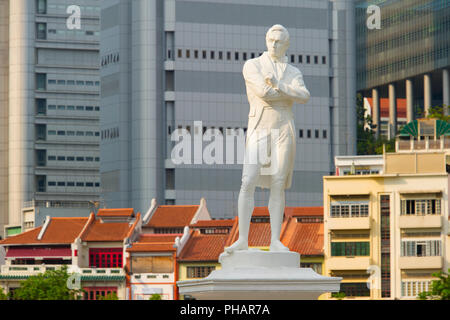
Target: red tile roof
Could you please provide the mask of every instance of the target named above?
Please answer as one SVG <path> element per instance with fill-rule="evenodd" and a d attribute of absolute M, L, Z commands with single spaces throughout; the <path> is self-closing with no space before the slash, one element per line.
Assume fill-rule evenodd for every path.
<path fill-rule="evenodd" d="M 157 208 L 146 227 L 161 228 L 179 228 L 184 227 L 190 225 L 193 218 L 199 207 L 199 205 L 168 205 L 166 206 L 162 205 Z"/>
<path fill-rule="evenodd" d="M 181 237 L 181 234 L 144 234 L 140 236 L 138 241 L 132 244 L 131 248 L 127 249 L 128 252 L 167 252 L 167 251 L 171 252 L 177 250 L 174 247 L 175 240 L 177 237 Z"/>
<path fill-rule="evenodd" d="M 322 215 L 323 217 L 323 207 L 285 207 L 285 216 L 318 216 Z M 267 206 L 265 207 L 255 207 L 253 213 L 252 217 L 268 217 L 270 216 L 269 211 Z"/>
<path fill-rule="evenodd" d="M 250 225 L 248 241 L 250 247 L 265 247 L 270 245 L 271 234 L 270 223 L 253 223 L 253 221 Z M 230 236 L 227 241 L 225 246 L 228 246 L 234 243 L 239 237 L 239 229 L 237 221 L 236 224 L 232 231 L 230 232 Z"/>
<path fill-rule="evenodd" d="M 38 236 L 42 229 L 42 226 L 20 234 L 6 239 L 0 242 L 0 245 L 12 245 L 53 244 L 69 244 L 73 243 L 80 233 L 89 219 L 85 217 L 78 218 L 51 218 L 50 222 L 45 231 L 41 240 L 38 240 Z"/>
<path fill-rule="evenodd" d="M 323 207 L 286 207 L 285 210 L 285 215 L 288 216 L 298 217 L 303 216 L 323 216 Z"/>
<path fill-rule="evenodd" d="M 99 209 L 97 215 L 99 217 L 134 217 L 134 212 L 133 208 L 121 208 L 119 209 Z"/>
<path fill-rule="evenodd" d="M 290 218 L 287 225 L 285 230 L 282 235 L 281 239 L 284 245 L 288 246 L 290 250 L 300 253 L 302 255 L 323 255 L 324 235 L 324 223 L 305 223 L 297 222 L 298 219 Z"/>
<path fill-rule="evenodd" d="M 92 224 L 87 227 L 86 231 L 82 234 L 81 240 L 91 242 L 114 241 L 122 241 L 126 238 L 130 231 L 133 226 L 128 223 L 104 223 L 100 220 L 97 219 L 92 222 Z"/>
<path fill-rule="evenodd" d="M 224 250 L 225 244 L 229 235 L 225 234 L 201 234 L 198 232 L 194 232 L 191 236 L 180 254 L 179 261 L 218 261 L 219 256 Z"/>
<path fill-rule="evenodd" d="M 173 243 L 133 243 L 132 247 L 126 250 L 129 252 L 171 252 L 176 251 L 176 247 L 175 249 Z"/>
<path fill-rule="evenodd" d="M 190 227 L 199 228 L 204 228 L 223 227 L 232 227 L 234 223 L 234 219 L 227 219 L 225 220 L 200 220 L 196 222 L 198 223 L 192 224 L 191 223 Z"/>

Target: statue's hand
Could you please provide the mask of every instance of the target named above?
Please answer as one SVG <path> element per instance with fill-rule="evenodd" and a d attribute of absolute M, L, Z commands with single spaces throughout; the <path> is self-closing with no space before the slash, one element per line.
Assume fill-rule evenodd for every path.
<path fill-rule="evenodd" d="M 265 82 L 272 87 L 276 88 L 277 87 L 276 82 L 277 84 L 277 81 L 273 74 L 269 73 L 269 74 L 265 76 Z"/>

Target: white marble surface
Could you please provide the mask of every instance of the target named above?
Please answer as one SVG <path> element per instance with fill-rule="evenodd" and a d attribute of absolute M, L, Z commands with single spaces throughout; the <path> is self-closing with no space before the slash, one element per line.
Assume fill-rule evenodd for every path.
<path fill-rule="evenodd" d="M 300 254 L 293 252 L 273 252 L 252 249 L 248 250 L 236 251 L 231 254 L 222 254 L 219 259 L 223 269 L 213 271 L 209 276 L 203 279 L 183 281 L 177 283 L 181 295 L 189 295 L 198 300 L 316 300 L 322 293 L 339 291 L 340 282 L 341 278 L 326 277 L 318 274 L 310 268 L 299 268 L 300 260 Z"/>

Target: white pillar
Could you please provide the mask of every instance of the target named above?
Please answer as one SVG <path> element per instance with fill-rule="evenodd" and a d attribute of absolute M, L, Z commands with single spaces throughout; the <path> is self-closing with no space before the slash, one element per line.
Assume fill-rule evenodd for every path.
<path fill-rule="evenodd" d="M 407 123 L 412 122 L 414 119 L 413 103 L 414 95 L 414 91 L 412 79 L 407 79 L 406 82 L 406 107 L 407 119 Z"/>
<path fill-rule="evenodd" d="M 3 236 L 4 225 L 8 225 L 8 215 L 7 213 L 9 209 L 8 204 L 8 172 L 9 162 L 8 150 L 9 122 L 8 97 L 9 85 L 8 86 L 9 73 L 9 0 L 0 0 L 0 236 Z"/>
<path fill-rule="evenodd" d="M 448 109 L 450 105 L 450 81 L 449 70 L 447 69 L 443 69 L 443 94 L 444 114 L 447 115 L 448 115 Z"/>
<path fill-rule="evenodd" d="M 424 77 L 424 114 L 425 118 L 429 113 L 429 110 L 431 106 L 432 100 L 431 81 L 431 75 L 429 74 L 425 74 Z"/>
<path fill-rule="evenodd" d="M 397 132 L 397 104 L 396 91 L 395 84 L 389 84 L 388 89 L 389 87 L 389 127 L 388 138 L 390 139 L 395 137 Z"/>
<path fill-rule="evenodd" d="M 35 37 L 36 33 L 35 6 L 35 1 L 23 0 L 10 1 L 9 58 L 9 225 L 20 225 L 22 205 L 26 201 L 30 201 L 33 195 L 35 186 L 34 175 L 34 148 L 35 116 L 34 95 L 36 78 L 35 71 Z"/>
<path fill-rule="evenodd" d="M 380 120 L 380 105 L 379 94 L 379 90 L 378 88 L 374 88 L 373 90 L 372 88 L 372 99 L 373 119 L 373 124 L 376 125 L 375 132 L 377 138 L 379 137 L 381 121 Z"/>

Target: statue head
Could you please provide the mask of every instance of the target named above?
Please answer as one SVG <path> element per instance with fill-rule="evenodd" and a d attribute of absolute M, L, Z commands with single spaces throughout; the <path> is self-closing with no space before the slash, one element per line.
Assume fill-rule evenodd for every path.
<path fill-rule="evenodd" d="M 285 56 L 287 50 L 288 50 L 290 43 L 290 37 L 288 32 L 286 28 L 278 24 L 271 27 L 268 31 L 266 35 L 266 41 L 268 52 L 270 56 L 279 59 Z"/>

